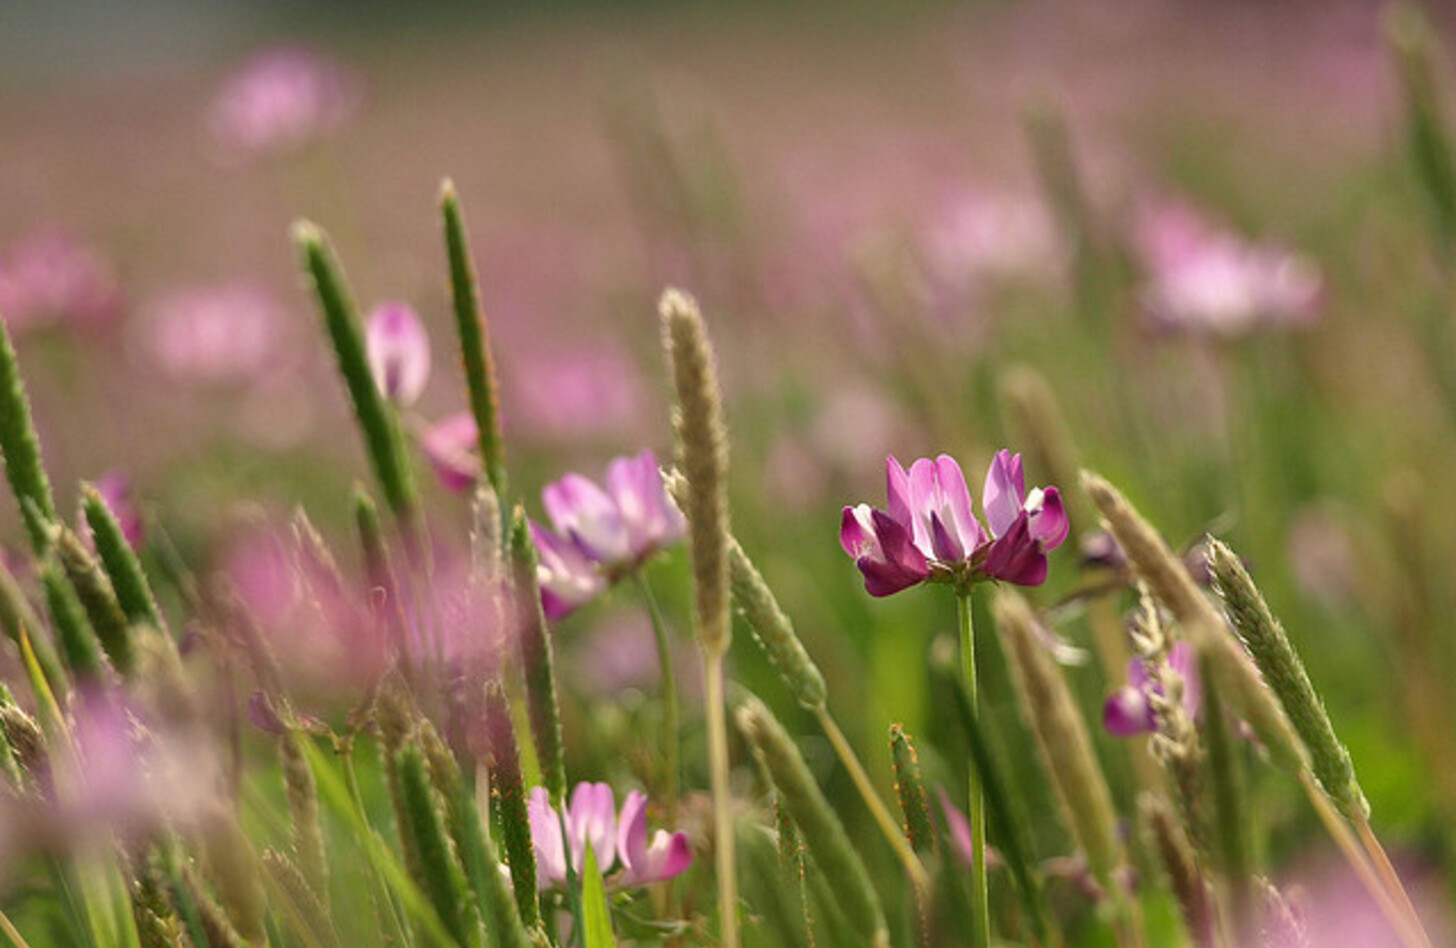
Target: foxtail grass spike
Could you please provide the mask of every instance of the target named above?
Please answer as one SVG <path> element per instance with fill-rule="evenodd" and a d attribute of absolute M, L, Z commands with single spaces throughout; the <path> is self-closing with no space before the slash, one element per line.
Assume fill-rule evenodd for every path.
<path fill-rule="evenodd" d="M 536 885 L 537 871 L 515 732 L 506 698 L 497 682 L 488 682 L 485 688 L 484 714 L 490 749 L 489 770 L 491 784 L 499 801 L 501 834 L 510 870 L 516 905 L 523 924 L 528 928 L 536 928 L 540 922 Z"/>
<path fill-rule="evenodd" d="M 730 539 L 729 556 L 731 588 L 734 600 L 753 636 L 801 705 L 807 709 L 816 710 L 825 707 L 827 690 L 823 675 L 805 649 L 789 618 L 783 611 L 770 588 L 736 540 Z"/>
<path fill-rule="evenodd" d="M 1308 768 L 1307 752 L 1284 712 L 1227 631 L 1223 619 L 1195 585 L 1181 559 L 1172 552 L 1163 538 L 1109 482 L 1086 470 L 1082 476 L 1082 486 L 1106 522 L 1116 540 L 1154 596 L 1175 618 L 1200 653 L 1211 656 L 1210 667 L 1232 709 L 1251 725 L 1277 766 L 1297 776 Z"/>
<path fill-rule="evenodd" d="M 702 647 L 710 652 L 725 653 L 731 637 L 728 618 L 730 529 L 726 490 L 728 451 L 715 359 L 697 303 L 681 291 L 667 290 L 659 303 L 664 341 L 671 368 L 677 402 L 675 419 L 680 465 L 687 484 L 685 511 L 690 524 L 689 545 L 693 568 L 697 633 Z"/>
<path fill-rule="evenodd" d="M 1215 948 L 1214 914 L 1207 885 L 1188 835 L 1175 817 L 1170 806 L 1163 799 L 1145 792 L 1139 799 L 1139 813 L 1157 851 L 1190 937 L 1196 948 Z"/>
<path fill-rule="evenodd" d="M 88 550 L 73 531 L 64 528 L 59 532 L 56 548 L 58 558 L 89 620 L 90 624 L 112 664 L 123 677 L 131 676 L 135 663 L 131 627 L 110 582 Z"/>
<path fill-rule="evenodd" d="M 36 434 L 28 399 L 7 325 L 0 318 L 0 450 L 3 454 L 6 476 L 18 504 L 33 503 L 46 520 L 55 521 L 56 513 L 51 487 L 42 463 L 39 440 Z M 49 545 L 45 536 L 28 517 L 26 521 L 34 552 L 40 556 Z"/>
<path fill-rule="evenodd" d="M 92 537 L 97 554 L 115 592 L 118 602 L 130 623 L 146 623 L 160 631 L 166 628 L 152 590 L 138 557 L 128 542 L 116 518 L 96 488 L 90 484 L 82 484 L 81 510 Z"/>
<path fill-rule="evenodd" d="M 477 426 L 482 461 L 489 481 L 498 497 L 505 498 L 507 489 L 503 441 L 501 433 L 497 379 L 486 319 L 478 298 L 477 281 L 462 210 L 453 183 L 447 179 L 442 185 L 440 200 L 450 272 L 453 306 L 460 343 L 471 411 Z"/>
<path fill-rule="evenodd" d="M 930 814 L 917 754 L 912 741 L 901 725 L 895 724 L 890 727 L 890 741 L 895 777 L 896 794 L 905 820 L 906 837 L 915 851 L 922 854 L 935 851 L 936 834 Z"/>
<path fill-rule="evenodd" d="M 529 940 L 511 890 L 500 870 L 497 854 L 486 832 L 480 810 L 462 777 L 458 763 L 436 731 L 428 725 L 422 730 L 422 740 L 431 774 L 444 800 L 449 831 L 475 898 L 479 915 L 486 923 L 486 929 L 492 948 L 529 948 Z M 534 881 L 534 871 L 527 881 Z"/>
<path fill-rule="evenodd" d="M 262 866 L 276 890 L 282 895 L 291 911 L 285 914 L 293 923 L 304 943 L 322 948 L 340 948 L 340 942 L 330 914 L 321 896 L 307 877 L 307 873 L 280 851 L 269 849 L 262 854 Z"/>
<path fill-rule="evenodd" d="M 462 948 L 479 945 L 478 931 L 471 931 L 467 909 L 467 882 L 446 835 L 422 753 L 418 746 L 409 744 L 395 755 L 403 813 L 407 821 L 402 830 L 410 835 L 413 848 L 418 855 L 419 883 L 447 930 Z"/>
<path fill-rule="evenodd" d="M 279 737 L 278 751 L 282 767 L 291 822 L 293 848 L 298 867 L 322 906 L 327 908 L 329 901 L 329 873 L 319 809 L 317 784 L 301 743 L 309 738 L 298 728 L 290 728 Z"/>
<path fill-rule="evenodd" d="M 1036 631 L 1036 620 L 1024 598 L 1004 590 L 993 600 L 996 623 L 1007 646 L 1007 657 L 1024 711 L 1038 741 L 1048 773 L 1072 831 L 1087 857 L 1089 868 L 1106 891 L 1115 898 L 1116 873 L 1121 861 L 1115 812 L 1106 779 L 1097 760 L 1085 723 L 1064 677 Z"/>
<path fill-rule="evenodd" d="M 19 792 L 42 771 L 45 758 L 44 737 L 38 723 L 19 707 L 8 688 L 0 683 L 0 766 L 15 791 Z"/>
<path fill-rule="evenodd" d="M 473 579 L 489 588 L 497 584 L 502 577 L 506 554 L 503 531 L 502 512 L 499 497 L 490 484 L 483 484 L 478 487 L 472 500 L 472 527 L 470 536 L 472 573 Z"/>
<path fill-rule="evenodd" d="M 1369 806 L 1358 784 L 1350 754 L 1337 737 L 1326 710 L 1290 640 L 1237 556 L 1217 539 L 1209 545 L 1208 560 L 1217 588 L 1234 628 L 1308 750 L 1312 768 L 1321 785 L 1347 816 L 1369 813 Z"/>
<path fill-rule="evenodd" d="M 737 710 L 738 726 L 753 748 L 756 757 L 769 779 L 781 794 L 790 815 L 802 833 L 815 862 L 833 882 L 837 901 L 859 931 L 868 934 L 873 945 L 888 947 L 888 932 L 879 898 L 872 885 L 866 868 L 789 735 L 768 709 L 755 698 L 749 697 Z"/>
<path fill-rule="evenodd" d="M 294 225 L 293 238 L 302 257 L 303 269 L 310 279 L 363 436 L 372 467 L 389 508 L 400 520 L 408 535 L 413 535 L 416 499 L 412 473 L 405 459 L 395 418 L 375 382 L 369 367 L 362 333 L 355 308 L 332 250 L 323 232 L 311 222 L 301 221 Z"/>
<path fill-rule="evenodd" d="M 28 783 L 26 772 L 22 769 L 10 735 L 9 716 L 18 709 L 8 688 L 0 683 L 0 774 L 9 785 L 11 791 L 16 794 L 24 792 Z"/>
<path fill-rule="evenodd" d="M 1247 809 L 1242 781 L 1242 768 L 1217 678 L 1210 674 L 1209 661 L 1206 656 L 1201 660 L 1200 675 L 1203 685 L 1203 715 L 1208 774 L 1213 796 L 1213 817 L 1211 829 L 1218 867 L 1224 878 L 1235 932 L 1243 939 L 1253 931 L 1253 867 L 1249 841 L 1249 825 L 1252 815 Z"/>
<path fill-rule="evenodd" d="M 731 640 L 729 608 L 729 549 L 731 537 L 727 499 L 728 447 L 715 359 L 696 301 L 680 291 L 668 289 L 659 302 L 663 338 L 676 394 L 675 423 L 679 465 L 686 480 L 687 501 L 683 508 L 689 523 L 689 551 L 693 575 L 696 635 L 702 659 L 720 922 L 722 948 L 739 948 L 737 880 L 724 688 L 724 659 Z"/>
<path fill-rule="evenodd" d="M 233 814 L 227 813 L 202 835 L 202 847 L 209 875 L 219 899 L 233 928 L 250 944 L 263 945 L 266 941 L 266 893 L 256 871 L 257 859 L 245 834 Z"/>
<path fill-rule="evenodd" d="M 544 782 L 554 807 L 561 809 L 565 798 L 566 782 L 562 737 L 550 631 L 542 608 L 537 577 L 537 556 L 524 510 L 517 505 L 513 517 L 510 550 L 514 610 L 516 615 L 517 635 L 526 687 L 532 735 Z"/>
<path fill-rule="evenodd" d="M 1442 103 L 1436 84 L 1435 56 L 1440 43 L 1416 4 L 1398 3 L 1389 7 L 1384 25 L 1387 38 L 1395 59 L 1404 100 L 1410 156 L 1429 203 L 1438 233 L 1448 249 L 1456 246 L 1456 153 L 1442 111 Z"/>
<path fill-rule="evenodd" d="M 38 662 L 52 691 L 63 693 L 66 689 L 66 678 L 54 645 L 50 638 L 41 632 L 42 626 L 39 619 L 18 582 L 5 564 L 0 561 L 0 631 L 18 646 L 23 630 L 29 637 L 30 642 L 36 653 Z"/>
<path fill-rule="evenodd" d="M 183 869 L 186 889 L 197 907 L 200 925 L 210 948 L 249 948 L 253 944 L 236 929 L 227 913 L 208 890 L 204 881 L 190 865 L 184 864 Z"/>
<path fill-rule="evenodd" d="M 97 641 L 75 592 L 60 565 L 54 558 L 48 557 L 39 565 L 39 575 L 51 622 L 59 643 L 61 657 L 78 683 L 97 681 L 103 675 L 104 667 Z"/>

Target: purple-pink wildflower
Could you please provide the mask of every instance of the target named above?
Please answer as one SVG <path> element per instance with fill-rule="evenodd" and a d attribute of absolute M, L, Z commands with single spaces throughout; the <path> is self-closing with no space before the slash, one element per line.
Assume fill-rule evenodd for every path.
<path fill-rule="evenodd" d="M 992 460 L 981 497 L 988 530 L 974 516 L 970 493 L 958 462 L 946 455 L 915 460 L 908 473 L 893 456 L 887 458 L 887 511 L 861 504 L 843 509 L 840 536 L 842 548 L 854 559 L 863 576 L 867 592 L 874 596 L 887 596 L 923 582 L 950 582 L 962 588 L 981 580 L 1000 580 L 1033 587 L 1045 581 L 1048 569 L 1046 553 L 1064 542 L 1070 526 L 1056 487 L 1025 489 L 1021 456 L 1002 449 Z"/>
<path fill-rule="evenodd" d="M 1153 207 L 1140 216 L 1134 237 L 1148 275 L 1140 293 L 1141 303 L 1156 324 L 1166 328 L 1225 337 L 1239 336 L 1261 328 L 1306 326 L 1317 319 L 1323 296 L 1323 277 L 1317 265 L 1307 257 L 1270 242 L 1251 242 L 1204 219 L 1198 212 L 1182 204 L 1170 203 Z"/>
<path fill-rule="evenodd" d="M 422 393 L 429 379 L 431 368 L 431 352 L 429 338 L 419 317 L 407 303 L 391 301 L 379 304 L 371 312 L 367 320 L 366 331 L 367 358 L 377 386 L 386 397 L 403 406 L 413 405 Z"/>
<path fill-rule="evenodd" d="M 420 446 L 435 472 L 438 479 L 448 490 L 459 492 L 469 491 L 475 486 L 483 470 L 477 449 L 479 436 L 477 423 L 470 411 L 461 411 L 443 418 L 425 429 L 420 436 Z"/>
<path fill-rule="evenodd" d="M 144 350 L 165 373 L 179 382 L 208 385 L 243 385 L 255 382 L 275 369 L 280 355 L 285 351 L 290 318 L 284 306 L 269 292 L 246 282 L 176 289 L 151 305 L 139 326 Z"/>
<path fill-rule="evenodd" d="M 1112 735 L 1126 737 L 1153 732 L 1157 726 L 1154 712 L 1150 698 L 1154 693 L 1161 694 L 1161 688 L 1153 684 L 1149 678 L 1145 663 L 1141 658 L 1132 658 L 1128 664 L 1128 684 L 1107 699 L 1104 706 L 1103 720 L 1105 729 Z M 1189 643 L 1180 641 L 1173 645 L 1168 656 L 1168 665 L 1184 682 L 1182 700 L 1184 711 L 1193 719 L 1199 715 L 1201 707 L 1201 689 L 1196 660 L 1196 652 Z"/>
<path fill-rule="evenodd" d="M 673 878 L 687 869 L 692 861 L 692 850 L 685 833 L 659 830 L 649 838 L 647 826 L 647 798 L 637 790 L 628 793 L 618 814 L 612 789 L 608 784 L 583 782 L 574 787 L 565 815 L 552 808 L 545 788 L 537 787 L 532 791 L 527 808 L 536 860 L 538 887 L 543 890 L 567 883 L 569 858 L 571 871 L 579 874 L 585 865 L 586 845 L 591 845 L 599 871 L 610 886 L 621 888 L 645 885 Z M 562 829 L 564 816 L 565 838 Z"/>
<path fill-rule="evenodd" d="M 295 149 L 342 126 L 356 110 L 360 97 L 359 79 L 311 50 L 285 45 L 266 49 L 237 68 L 224 82 L 209 109 L 206 122 L 225 160 L 239 162 L 270 153 Z"/>
<path fill-rule="evenodd" d="M 648 449 L 636 455 L 612 459 L 606 470 L 605 489 L 587 478 L 573 472 L 544 487 L 541 497 L 555 532 L 533 523 L 532 528 L 540 559 L 538 572 L 544 606 L 549 618 L 561 618 L 597 595 L 609 584 L 637 567 L 654 554 L 685 536 L 686 520 L 666 492 L 655 455 Z"/>
<path fill-rule="evenodd" d="M 120 295 L 111 266 L 94 250 L 56 230 L 41 230 L 16 241 L 0 261 L 0 314 L 12 334 L 56 324 L 93 325 L 107 321 L 119 311 Z"/>

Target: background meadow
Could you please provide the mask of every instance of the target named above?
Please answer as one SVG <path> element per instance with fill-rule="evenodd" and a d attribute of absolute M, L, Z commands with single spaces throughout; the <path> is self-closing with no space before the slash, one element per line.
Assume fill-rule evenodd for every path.
<path fill-rule="evenodd" d="M 1456 220 L 1447 11 L 1364 4 L 1122 4 L 1104 10 L 1052 4 L 567 5 L 545 14 L 439 3 L 407 14 L 383 4 L 90 4 L 70 10 L 0 11 L 0 307 L 24 376 L 62 521 L 74 521 L 79 482 L 122 477 L 148 531 L 139 553 L 155 578 L 183 561 L 199 584 L 256 615 L 299 713 L 342 731 L 378 673 L 367 655 L 302 625 L 275 600 L 297 509 L 306 510 L 350 583 L 363 582 L 351 486 L 370 477 L 367 456 L 288 228 L 302 217 L 327 230 L 361 311 L 403 300 L 429 331 L 433 366 L 422 395 L 399 415 L 411 443 L 467 407 L 436 200 L 445 176 L 463 201 L 496 365 L 511 495 L 542 522 L 541 488 L 571 470 L 597 479 L 613 456 L 674 453 L 673 392 L 656 313 L 664 286 L 688 289 L 700 304 L 719 359 L 729 436 L 732 525 L 828 681 L 828 703 L 896 817 L 889 725 L 914 735 L 927 785 L 964 805 L 968 749 L 928 662 L 957 635 L 952 598 L 927 591 L 873 599 L 836 539 L 843 506 L 881 502 L 885 457 L 956 456 L 979 497 L 980 472 L 1002 446 L 1024 453 L 1031 485 L 1089 467 L 1115 483 L 1200 573 L 1204 533 L 1237 550 L 1297 649 L 1355 763 L 1378 832 L 1439 945 L 1449 939 L 1456 853 L 1456 742 L 1451 741 L 1456 511 L 1456 338 L 1451 321 Z M 1042 586 L 1025 591 L 1051 632 L 1124 825 L 1150 945 L 1187 943 L 1176 905 L 1135 815 L 1150 767 L 1144 739 L 1108 735 L 1102 705 L 1126 680 L 1087 619 L 1094 587 L 1120 611 L 1135 604 L 1078 483 L 1061 481 L 1073 525 Z M 637 591 L 622 584 L 552 626 L 568 773 L 618 788 L 655 788 L 663 708 L 652 628 Z M 661 893 L 613 907 L 621 943 L 717 944 L 707 760 L 688 552 L 676 544 L 644 567 L 680 659 L 682 799 L 671 806 L 695 856 L 671 895 L 682 930 L 641 921 L 664 910 Z M 1266 765 L 1253 743 L 1238 746 L 1256 869 L 1310 908 L 1309 944 L 1398 944 L 1348 873 L 1299 786 Z M 1053 915 L 1068 945 L 1128 943 L 1095 904 L 1012 685 L 987 596 L 976 597 L 984 724 L 995 733 L 1010 792 L 1022 800 Z M 915 896 L 830 745 L 738 622 L 727 665 L 731 688 L 755 693 L 785 724 L 870 870 L 897 946 L 957 933 L 917 934 Z M 233 760 L 242 827 L 259 848 L 286 838 L 289 812 L 269 733 L 248 718 L 251 672 L 238 663 L 208 680 L 201 701 Z M 19 850 L 0 872 L 0 906 L 32 946 L 74 943 L 40 857 Z M 470 558 L 471 504 L 411 448 L 433 555 L 443 574 Z M 348 825 L 325 821 L 341 944 L 376 944 L 369 887 Z M 801 944 L 764 882 L 743 870 L 747 944 Z M 775 821 L 748 745 L 730 726 L 734 792 L 745 820 Z M 208 636 L 177 585 L 154 579 L 184 662 L 206 652 Z M 1054 471 L 1026 399 L 1052 394 L 1078 458 Z M 38 604 L 20 510 L 7 501 L 0 512 L 6 562 Z M 388 837 L 391 806 L 374 752 L 360 745 L 364 811 Z M 1005 943 L 1024 944 L 1011 881 L 992 869 L 992 902 Z M 0 674 L 28 709 L 19 651 L 5 641 Z M 814 899 L 821 945 L 848 935 Z M 266 932 L 273 944 L 307 944 L 278 916 Z"/>

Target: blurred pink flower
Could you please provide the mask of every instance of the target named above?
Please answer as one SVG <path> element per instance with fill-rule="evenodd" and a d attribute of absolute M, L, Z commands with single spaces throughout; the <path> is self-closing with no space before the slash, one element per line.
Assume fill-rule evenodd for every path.
<path fill-rule="evenodd" d="M 119 311 L 120 293 L 110 265 L 93 249 L 55 230 L 41 230 L 16 241 L 0 259 L 0 315 L 12 334 L 56 324 L 95 325 L 109 320 Z"/>
<path fill-rule="evenodd" d="M 1150 699 L 1152 693 L 1161 693 L 1161 687 L 1152 685 L 1148 675 L 1145 662 L 1140 658 L 1133 658 L 1128 663 L 1127 670 L 1128 684 L 1107 699 L 1104 705 L 1103 721 L 1106 731 L 1116 736 L 1127 737 L 1154 731 L 1157 727 L 1154 711 Z M 1168 658 L 1169 667 L 1181 677 L 1184 683 L 1182 703 L 1185 712 L 1191 717 L 1197 717 L 1201 711 L 1201 689 L 1198 673 L 1196 652 L 1189 643 L 1180 641 L 1173 645 Z"/>
<path fill-rule="evenodd" d="M 285 345 L 289 320 L 286 310 L 272 294 L 248 283 L 233 283 L 214 286 L 190 287 L 172 291 L 153 303 L 139 324 L 140 346 L 148 357 L 171 378 L 182 383 L 208 385 L 247 385 L 274 371 Z"/>
<path fill-rule="evenodd" d="M 1187 205 L 1171 202 L 1144 208 L 1137 218 L 1133 239 L 1147 273 L 1140 295 L 1142 304 L 1157 325 L 1191 333 L 1230 337 L 1265 328 L 1299 328 L 1317 320 L 1323 296 L 1323 277 L 1317 265 L 1309 258 L 1269 242 L 1251 242 L 1218 227 Z"/>
<path fill-rule="evenodd" d="M 1307 858 L 1281 881 L 1279 888 L 1293 908 L 1297 923 L 1304 931 L 1281 930 L 1284 926 L 1268 925 L 1270 948 L 1303 948 L 1307 946 L 1359 946 L 1363 948 L 1397 948 L 1406 943 L 1396 933 L 1370 895 L 1341 859 L 1327 853 Z M 1451 944 L 1456 934 L 1449 909 L 1438 884 L 1423 889 L 1410 872 L 1401 872 L 1402 879 L 1434 944 Z"/>
<path fill-rule="evenodd" d="M 431 367 L 431 352 L 429 338 L 419 317 L 409 305 L 401 302 L 387 302 L 377 305 L 369 314 L 366 324 L 367 358 L 376 383 L 383 394 L 403 406 L 413 405 L 422 393 L 429 379 Z"/>
<path fill-rule="evenodd" d="M 604 342 L 587 346 L 557 349 L 522 357 L 510 378 L 513 429 L 523 436 L 567 439 L 612 432 L 630 431 L 641 416 L 644 402 L 638 371 L 628 353 L 614 343 Z"/>
<path fill-rule="evenodd" d="M 542 490 L 543 502 L 556 533 L 532 524 L 532 531 L 540 556 L 539 573 L 543 605 L 549 618 L 563 617 L 602 591 L 606 585 L 631 571 L 660 550 L 679 541 L 686 533 L 686 520 L 665 490 L 657 460 L 649 449 L 636 455 L 615 458 L 606 466 L 605 489 L 579 474 L 569 473 Z"/>
<path fill-rule="evenodd" d="M 986 280 L 1025 278 L 1059 270 L 1066 256 L 1055 223 L 1042 202 L 1024 194 L 980 188 L 963 188 L 947 193 L 935 206 L 933 214 L 921 230 L 921 244 L 931 276 L 940 284 L 958 291 L 967 291 Z"/>
<path fill-rule="evenodd" d="M 477 449 L 479 436 L 475 419 L 469 411 L 460 411 L 444 418 L 425 428 L 419 437 L 420 446 L 442 485 L 451 491 L 466 492 L 474 487 L 483 469 Z"/>
<path fill-rule="evenodd" d="M 685 871 L 692 862 L 692 852 L 685 833 L 658 830 L 649 841 L 646 818 L 647 798 L 638 791 L 629 792 L 618 814 L 612 789 L 608 784 L 583 782 L 574 787 L 565 815 L 556 813 L 543 787 L 533 788 L 527 807 L 537 865 L 538 886 L 542 890 L 567 883 L 568 865 L 577 874 L 585 867 L 586 845 L 590 845 L 601 873 L 613 887 L 634 887 L 671 879 Z M 566 833 L 562 834 L 563 815 Z"/>
<path fill-rule="evenodd" d="M 240 162 L 268 154 L 290 151 L 341 128 L 357 110 L 361 97 L 361 80 L 313 51 L 297 46 L 281 45 L 259 52 L 227 77 L 207 110 L 207 126 L 225 161 Z"/>

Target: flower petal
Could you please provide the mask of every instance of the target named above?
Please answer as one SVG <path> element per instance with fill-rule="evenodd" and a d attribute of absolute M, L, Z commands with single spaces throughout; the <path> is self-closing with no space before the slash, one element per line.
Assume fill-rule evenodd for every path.
<path fill-rule="evenodd" d="M 1023 510 L 1025 493 L 1023 468 L 1020 456 L 1002 448 L 995 456 L 988 470 L 983 490 L 982 505 L 992 536 L 1000 537 L 1006 534 Z"/>
<path fill-rule="evenodd" d="M 1155 726 L 1153 712 L 1143 689 L 1129 685 L 1121 689 L 1107 699 L 1104 705 L 1103 716 L 1104 727 L 1110 735 L 1128 737 L 1151 732 Z"/>
<path fill-rule="evenodd" d="M 536 860 L 538 889 L 545 889 L 554 884 L 565 883 L 566 877 L 565 848 L 563 844 L 560 821 L 556 812 L 550 805 L 548 794 L 544 787 L 533 787 L 527 803 L 527 813 Z"/>
<path fill-rule="evenodd" d="M 1024 513 L 1014 521 L 1005 535 L 1000 537 L 991 544 L 984 566 L 985 573 L 990 577 L 1025 586 L 1035 586 L 1044 583 L 1048 573 L 1048 563 L 1047 558 L 1029 532 L 1029 517 Z"/>
<path fill-rule="evenodd" d="M 985 539 L 982 528 L 972 512 L 971 496 L 961 468 L 955 460 L 947 455 L 942 454 L 934 461 L 943 508 L 949 509 L 952 526 L 966 556 L 979 547 Z"/>
<path fill-rule="evenodd" d="M 622 514 L 611 497 L 594 482 L 578 474 L 570 473 L 543 488 L 542 494 L 543 504 L 557 531 L 573 540 L 589 558 L 604 564 L 617 564 L 631 559 L 631 546 Z"/>
<path fill-rule="evenodd" d="M 579 871 L 585 864 L 585 846 L 590 844 L 595 854 L 599 870 L 604 874 L 612 868 L 616 859 L 617 832 L 615 799 L 612 789 L 608 784 L 583 782 L 574 787 L 569 806 L 568 831 L 570 836 L 573 867 Z"/>
<path fill-rule="evenodd" d="M 908 528 L 911 523 L 910 481 L 907 472 L 894 456 L 888 456 L 886 460 L 887 492 L 887 511 L 889 516 Z"/>
<path fill-rule="evenodd" d="M 683 537 L 686 531 L 686 521 L 665 490 L 657 460 L 650 450 L 644 450 L 635 456 L 617 458 L 608 464 L 606 475 L 607 492 L 617 507 L 626 532 L 632 557 L 639 560 Z"/>
<path fill-rule="evenodd" d="M 1040 544 L 1043 551 L 1048 551 L 1056 548 L 1067 538 L 1070 527 L 1069 519 L 1062 503 L 1059 490 L 1055 487 L 1047 487 L 1041 494 L 1039 509 L 1031 513 L 1030 527 L 1033 538 Z"/>

